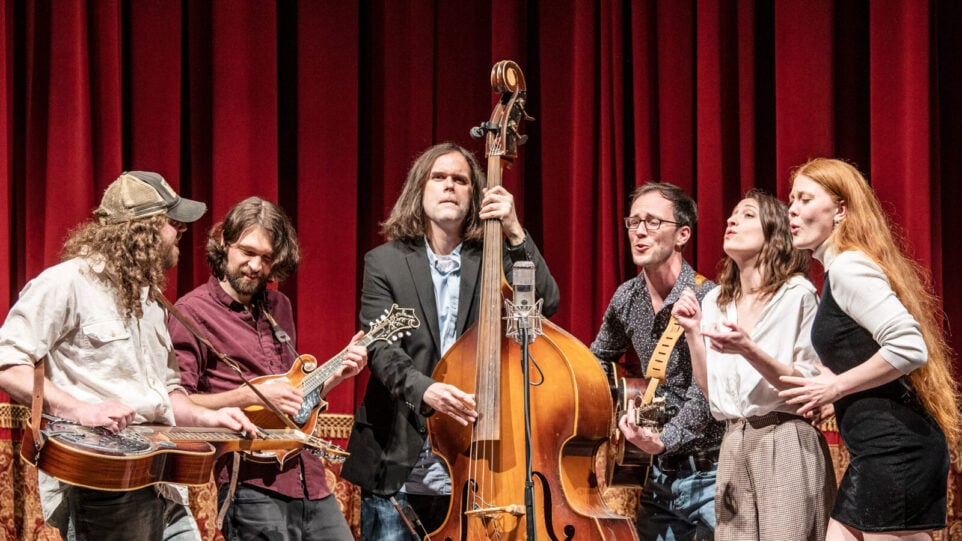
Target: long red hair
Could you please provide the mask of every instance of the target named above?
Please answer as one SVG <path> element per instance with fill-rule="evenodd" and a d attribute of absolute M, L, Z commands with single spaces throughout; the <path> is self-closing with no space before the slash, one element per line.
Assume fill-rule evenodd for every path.
<path fill-rule="evenodd" d="M 905 255 L 904 242 L 900 234 L 894 232 L 875 194 L 861 173 L 852 165 L 837 159 L 815 158 L 793 170 L 791 181 L 802 175 L 821 185 L 838 202 L 844 202 L 846 206 L 845 216 L 827 240 L 837 253 L 852 250 L 861 251 L 879 265 L 887 277 L 896 295 L 909 312 L 920 324 L 923 337 L 928 350 L 928 363 L 910 374 L 910 380 L 917 391 L 924 406 L 941 426 L 951 444 L 958 442 L 962 425 L 959 391 L 952 371 L 951 350 L 944 336 L 944 313 L 939 299 L 933 295 L 929 273 L 913 260 Z"/>

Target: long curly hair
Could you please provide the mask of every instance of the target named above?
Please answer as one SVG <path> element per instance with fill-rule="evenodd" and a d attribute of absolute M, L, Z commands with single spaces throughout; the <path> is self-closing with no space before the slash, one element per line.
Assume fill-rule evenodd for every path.
<path fill-rule="evenodd" d="M 944 313 L 939 299 L 931 293 L 932 287 L 929 273 L 920 265 L 905 255 L 905 242 L 901 234 L 893 230 L 875 194 L 861 173 L 852 165 L 837 159 L 815 158 L 796 168 L 791 175 L 792 183 L 798 176 L 804 176 L 819 184 L 839 203 L 845 203 L 847 211 L 827 241 L 837 253 L 852 250 L 861 251 L 881 267 L 896 295 L 909 312 L 920 324 L 923 337 L 928 350 L 928 363 L 910 374 L 910 379 L 925 407 L 940 425 L 951 443 L 958 442 L 962 433 L 962 413 L 960 409 L 960 395 L 952 372 L 951 351 L 944 334 Z"/>
<path fill-rule="evenodd" d="M 769 297 L 777 292 L 792 276 L 807 273 L 810 265 L 810 253 L 794 248 L 790 230 L 787 206 L 773 196 L 761 190 L 753 189 L 745 194 L 744 199 L 754 199 L 759 205 L 759 214 L 764 240 L 756 265 L 760 270 L 762 281 L 759 291 L 762 297 Z M 741 296 L 740 270 L 729 256 L 722 260 L 717 280 L 720 288 L 718 306 L 724 306 Z"/>
<path fill-rule="evenodd" d="M 165 214 L 113 224 L 102 224 L 95 220 L 82 223 L 70 232 L 61 252 L 62 259 L 67 260 L 77 257 L 102 259 L 105 265 L 101 276 L 114 287 L 119 310 L 127 317 L 142 318 L 143 312 L 141 300 L 143 287 L 147 287 L 151 298 L 164 289 L 166 264 L 170 249 L 162 242 L 161 231 L 167 219 Z"/>
<path fill-rule="evenodd" d="M 483 234 L 483 222 L 479 217 L 485 179 L 478 161 L 470 151 L 454 143 L 447 142 L 432 146 L 417 157 L 409 170 L 402 191 L 389 216 L 381 225 L 381 233 L 389 240 L 413 240 L 424 236 L 427 231 L 427 222 L 424 214 L 423 203 L 424 188 L 430 176 L 433 165 L 439 157 L 454 152 L 461 154 L 467 162 L 470 170 L 472 193 L 471 205 L 463 225 L 462 238 L 466 240 L 479 240 Z"/>

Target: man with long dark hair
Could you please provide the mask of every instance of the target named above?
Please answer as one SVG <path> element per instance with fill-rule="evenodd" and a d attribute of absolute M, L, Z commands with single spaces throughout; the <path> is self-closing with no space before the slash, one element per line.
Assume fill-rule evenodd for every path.
<path fill-rule="evenodd" d="M 300 261 L 300 250 L 294 225 L 279 206 L 260 197 L 249 197 L 229 209 L 224 220 L 212 227 L 207 244 L 207 260 L 213 274 L 207 282 L 180 298 L 176 305 L 219 351 L 235 360 L 246 378 L 287 373 L 293 365 L 295 331 L 292 306 L 286 294 L 266 287 L 269 282 L 280 282 L 295 273 Z M 230 494 L 231 461 L 240 457 L 225 457 L 217 466 L 220 505 L 229 505 L 222 528 L 227 539 L 275 538 L 279 539 L 354 540 L 327 482 L 325 466 L 319 457 L 301 454 L 278 463 L 241 460 L 237 464 L 234 493 Z M 196 402 L 212 407 L 235 406 L 267 406 L 237 374 L 185 328 L 181 322 L 172 318 L 168 324 L 182 372 L 182 381 Z M 276 381 L 256 384 L 258 390 L 282 412 L 295 418 L 306 398 L 313 399 L 315 404 L 340 382 L 357 374 L 366 365 L 367 353 L 363 346 L 349 345 L 340 369 L 311 397 L 305 397 L 298 387 Z M 358 332 L 352 343 L 364 334 Z"/>
<path fill-rule="evenodd" d="M 398 345 L 380 343 L 370 346 L 371 375 L 363 402 L 356 415 L 348 450 L 352 453 L 341 472 L 344 477 L 362 488 L 362 539 L 389 541 L 411 539 L 390 497 L 414 508 L 428 532 L 437 528 L 447 513 L 451 483 L 448 473 L 431 450 L 427 435 L 425 415 L 443 413 L 466 425 L 477 420 L 475 397 L 449 384 L 433 380 L 431 374 L 443 354 L 478 318 L 483 220 L 500 220 L 506 238 L 501 251 L 505 274 L 510 282 L 513 261 L 528 260 L 536 264 L 536 294 L 544 300 L 544 314 L 550 316 L 558 309 L 559 291 L 540 253 L 519 222 L 511 194 L 501 186 L 484 190 L 482 172 L 472 153 L 450 142 L 430 147 L 416 159 L 409 172 L 401 194 L 381 231 L 389 242 L 366 253 L 360 319 L 366 325 L 393 304 L 414 308 L 422 326 Z"/>
<path fill-rule="evenodd" d="M 166 312 L 157 301 L 164 284 L 164 271 L 176 264 L 179 254 L 177 243 L 189 222 L 197 221 L 206 211 L 206 205 L 178 196 L 159 174 L 134 170 L 123 174 L 108 187 L 93 220 L 73 230 L 63 249 L 63 263 L 50 267 L 25 286 L 0 331 L 0 387 L 19 403 L 31 402 L 34 365 L 45 358 L 44 413 L 117 433 L 132 424 L 215 426 L 253 433 L 257 428 L 236 408 L 210 409 L 193 404 L 182 387 L 165 325 Z M 199 532 L 186 504 L 186 491 L 167 484 L 127 491 L 103 491 L 67 485 L 41 472 L 39 479 L 45 521 L 58 528 L 65 539 L 183 539 L 200 540 Z"/>

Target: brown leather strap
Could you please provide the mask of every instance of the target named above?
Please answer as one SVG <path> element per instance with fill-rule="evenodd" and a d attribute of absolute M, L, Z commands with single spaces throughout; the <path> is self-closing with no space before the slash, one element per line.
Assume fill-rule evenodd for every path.
<path fill-rule="evenodd" d="M 684 330 L 672 315 L 655 347 L 647 367 L 645 375 L 649 380 L 643 400 L 643 405 L 651 404 L 655 396 L 655 391 L 661 380 L 665 379 L 668 361 L 677 342 L 684 332 Z M 695 272 L 695 284 L 698 288 L 708 279 L 704 276 Z"/>
<path fill-rule="evenodd" d="M 237 482 L 241 458 L 240 452 L 233 452 L 232 465 L 230 479 L 226 496 L 217 514 L 215 523 L 218 530 L 222 529 L 223 523 L 228 509 L 233 500 L 236 489 Z"/>
<path fill-rule="evenodd" d="M 664 331 L 655 347 L 647 367 L 645 377 L 649 378 L 649 382 L 643 400 L 643 405 L 648 405 L 653 402 L 655 395 L 655 391 L 661 380 L 665 379 L 668 361 L 670 360 L 671 353 L 680 336 L 683 334 L 683 329 L 674 317 L 671 317 Z"/>
<path fill-rule="evenodd" d="M 31 419 L 34 444 L 34 455 L 38 456 L 40 451 L 44 445 L 45 441 L 41 433 L 41 425 L 43 409 L 43 399 L 45 380 L 44 366 L 46 357 L 42 357 L 35 365 L 34 374 L 34 384 L 31 408 Z"/>
<path fill-rule="evenodd" d="M 216 356 L 229 367 L 236 372 L 244 384 L 251 389 L 254 393 L 271 412 L 281 420 L 292 430 L 301 431 L 301 428 L 297 425 L 286 415 L 269 399 L 260 392 L 245 376 L 236 361 L 227 355 L 217 350 L 209 340 L 200 334 L 196 327 L 158 290 L 154 296 L 181 324 Z"/>

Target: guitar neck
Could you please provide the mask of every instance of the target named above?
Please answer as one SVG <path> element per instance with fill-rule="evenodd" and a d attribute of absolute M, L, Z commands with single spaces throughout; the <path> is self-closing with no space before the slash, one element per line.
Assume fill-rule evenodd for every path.
<path fill-rule="evenodd" d="M 159 434 L 172 441 L 185 441 L 225 442 L 250 441 L 245 436 L 225 428 L 200 427 L 133 425 L 128 428 L 136 431 L 149 434 Z M 290 441 L 294 440 L 303 442 L 307 440 L 307 436 L 301 432 L 288 429 L 262 429 L 262 433 L 258 435 L 258 439 L 273 441 Z"/>
<path fill-rule="evenodd" d="M 305 396 L 322 387 L 325 382 L 336 372 L 340 369 L 347 353 L 347 347 L 336 355 L 324 363 L 318 368 L 302 379 L 300 387 L 302 392 Z M 377 338 L 372 335 L 366 335 L 356 344 L 365 347 L 374 342 Z"/>

